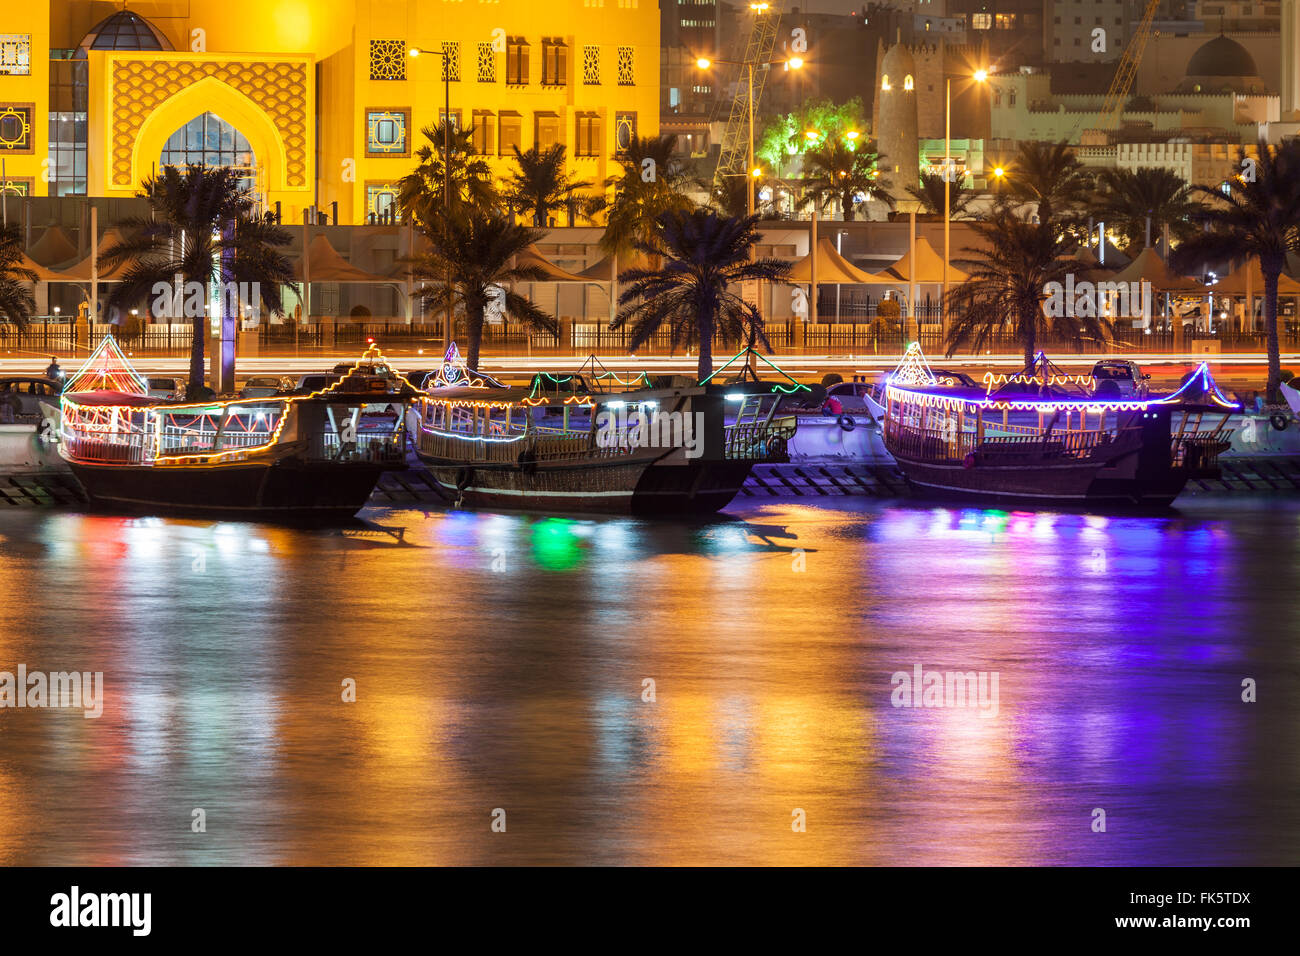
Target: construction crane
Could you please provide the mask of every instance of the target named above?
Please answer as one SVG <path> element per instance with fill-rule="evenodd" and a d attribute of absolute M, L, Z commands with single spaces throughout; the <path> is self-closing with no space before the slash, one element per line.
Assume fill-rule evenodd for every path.
<path fill-rule="evenodd" d="M 1117 129 L 1143 53 L 1152 31 L 1152 24 L 1162 0 L 1148 0 L 1142 19 L 1124 51 L 1105 99 L 1099 118 L 1099 129 L 1111 132 Z"/>
<path fill-rule="evenodd" d="M 715 173 L 715 183 L 722 185 L 727 176 L 748 176 L 749 172 L 747 168 L 750 128 L 757 105 L 760 100 L 769 69 L 758 67 L 769 63 L 774 49 L 780 21 L 780 10 L 775 4 L 750 4 L 755 13 L 742 64 L 739 68 L 736 89 L 721 144 L 719 160 Z M 745 77 L 746 64 L 754 70 L 752 90 Z"/>

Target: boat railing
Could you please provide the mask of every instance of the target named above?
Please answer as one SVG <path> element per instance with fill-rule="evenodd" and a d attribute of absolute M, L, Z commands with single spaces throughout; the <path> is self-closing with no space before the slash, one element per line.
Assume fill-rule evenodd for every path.
<path fill-rule="evenodd" d="M 602 458 L 619 457 L 629 454 L 630 450 L 627 446 L 613 445 L 609 447 L 600 447 L 592 443 L 588 434 L 571 432 L 566 435 L 541 437 L 535 438 L 531 450 L 537 461 L 558 461 L 583 458 Z"/>
<path fill-rule="evenodd" d="M 121 464 L 139 464 L 148 460 L 150 448 L 147 438 L 144 434 L 113 433 L 111 437 L 103 434 L 77 432 L 65 430 L 62 438 L 67 456 L 76 461 Z"/>
<path fill-rule="evenodd" d="M 758 421 L 731 425 L 724 428 L 724 455 L 727 459 L 760 461 L 773 460 L 785 460 L 787 456 L 787 445 L 795 430 L 786 418 L 778 422 Z"/>
<path fill-rule="evenodd" d="M 358 433 L 352 441 L 344 442 L 338 433 L 325 433 L 320 436 L 319 451 L 320 457 L 334 461 L 400 462 L 405 459 L 405 446 L 402 438 L 403 434 L 400 430 L 391 434 L 374 435 Z"/>
<path fill-rule="evenodd" d="M 521 434 L 513 437 L 485 438 L 476 434 L 461 434 L 421 429 L 419 436 L 419 444 L 421 452 L 435 457 L 474 462 L 514 463 L 525 446 L 525 435 Z"/>
<path fill-rule="evenodd" d="M 983 455 L 1020 455 L 1036 452 L 1074 458 L 1086 458 L 1102 442 L 1111 438 L 1110 431 L 1099 429 L 1054 429 L 1050 431 L 1024 426 L 998 426 L 994 429 L 987 429 L 982 437 L 974 431 L 942 428 L 896 427 L 889 431 L 891 441 L 904 456 L 935 460 L 963 460 L 966 455 L 977 452 Z M 1008 429 L 1016 429 L 1015 433 L 1007 434 Z"/>
<path fill-rule="evenodd" d="M 222 432 L 220 436 L 220 448 L 214 447 L 219 433 L 211 429 L 192 429 L 167 425 L 161 437 L 161 455 L 192 454 L 258 447 L 269 443 L 274 433 L 274 429 L 245 432 Z"/>
<path fill-rule="evenodd" d="M 895 454 L 934 460 L 960 459 L 975 450 L 978 437 L 974 432 L 958 431 L 954 429 L 939 429 L 912 427 L 897 427 L 891 430 L 892 443 L 896 446 Z M 1027 436 L 1007 436 L 993 441 L 1016 443 L 1028 440 Z"/>
<path fill-rule="evenodd" d="M 1173 438 L 1171 444 L 1171 460 L 1174 467 L 1185 468 L 1192 477 L 1217 477 L 1220 469 L 1219 460 L 1220 453 L 1230 446 L 1231 428 L 1213 432 L 1181 435 Z"/>

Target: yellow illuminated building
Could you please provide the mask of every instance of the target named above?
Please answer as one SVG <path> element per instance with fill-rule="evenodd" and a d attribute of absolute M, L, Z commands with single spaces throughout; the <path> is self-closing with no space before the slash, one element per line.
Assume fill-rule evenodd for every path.
<path fill-rule="evenodd" d="M 413 168 L 423 128 L 441 119 L 446 92 L 442 64 L 448 63 L 452 121 L 473 130 L 475 149 L 502 175 L 512 167 L 513 147 L 566 145 L 570 176 L 600 185 L 617 170 L 612 157 L 630 135 L 654 135 L 658 123 L 659 15 L 655 0 L 145 0 L 123 4 L 92 0 L 21 0 L 0 12 L 0 157 L 9 194 L 131 197 L 160 165 L 202 162 L 239 167 L 259 200 L 290 224 L 315 208 L 347 225 L 390 215 L 396 181 Z M 430 52 L 413 59 L 412 46 Z"/>

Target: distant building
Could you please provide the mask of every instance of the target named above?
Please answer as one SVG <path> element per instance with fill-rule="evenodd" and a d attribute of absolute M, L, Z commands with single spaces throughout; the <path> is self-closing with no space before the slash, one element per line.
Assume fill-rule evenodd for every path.
<path fill-rule="evenodd" d="M 599 184 L 618 168 L 613 155 L 631 135 L 656 133 L 659 120 L 659 12 L 652 0 L 503 0 L 489 4 L 355 0 L 150 0 L 146 12 L 88 0 L 26 0 L 6 3 L 0 25 L 0 156 L 5 159 L 5 192 L 25 196 L 70 195 L 122 198 L 135 196 L 144 180 L 163 165 L 196 162 L 237 168 L 264 209 L 279 206 L 285 222 L 301 222 L 307 210 L 337 208 L 339 222 L 358 223 L 393 211 L 398 179 L 411 171 L 423 129 L 444 117 L 444 53 L 453 123 L 473 133 L 474 149 L 500 174 L 511 168 L 514 148 L 565 144 L 569 174 Z M 408 57 L 411 46 L 427 46 L 430 55 Z"/>
<path fill-rule="evenodd" d="M 883 169 L 888 177 L 892 194 L 896 200 L 909 198 L 908 187 L 917 187 L 919 179 L 919 148 L 917 98 L 915 87 L 916 66 L 908 46 L 898 43 L 888 48 L 881 59 L 877 78 L 876 103 L 873 113 L 875 131 Z"/>
<path fill-rule="evenodd" d="M 1143 8 L 1130 0 L 1048 0 L 1045 4 L 1047 20 L 1045 31 L 1046 58 L 1052 62 L 1111 62 L 1120 59 L 1130 36 L 1130 10 L 1140 19 Z"/>
<path fill-rule="evenodd" d="M 945 14 L 949 17 L 962 17 L 966 22 L 968 43 L 986 45 L 993 60 L 1003 69 L 1013 69 L 1022 65 L 1038 65 L 1044 62 L 1044 17 L 1046 5 L 1043 0 L 947 0 Z"/>

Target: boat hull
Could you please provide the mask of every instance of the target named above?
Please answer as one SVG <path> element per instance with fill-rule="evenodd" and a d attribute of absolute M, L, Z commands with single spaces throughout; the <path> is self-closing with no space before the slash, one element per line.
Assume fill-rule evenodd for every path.
<path fill-rule="evenodd" d="M 140 513 L 235 519 L 319 522 L 344 521 L 355 515 L 367 502 L 381 473 L 392 467 L 370 462 L 304 462 L 290 458 L 271 462 L 241 463 L 182 467 L 68 462 L 94 507 Z"/>
<path fill-rule="evenodd" d="M 603 459 L 561 464 L 540 463 L 534 467 L 468 464 L 431 458 L 420 456 L 447 500 L 463 507 L 544 512 L 640 515 L 701 515 L 714 513 L 729 504 L 739 492 L 753 465 L 750 461 L 731 460 L 715 461 L 693 460 L 667 463 L 654 459 L 613 460 Z"/>
<path fill-rule="evenodd" d="M 927 497 L 987 504 L 1023 505 L 1031 507 L 1099 507 L 1119 509 L 1164 509 L 1169 507 L 1186 484 L 1186 474 L 1174 469 L 1144 477 L 1088 460 L 1005 467 L 989 466 L 966 467 L 961 463 L 948 464 L 898 458 L 897 463 L 915 494 Z"/>

